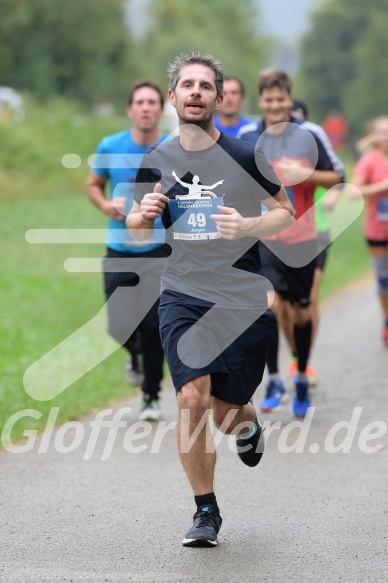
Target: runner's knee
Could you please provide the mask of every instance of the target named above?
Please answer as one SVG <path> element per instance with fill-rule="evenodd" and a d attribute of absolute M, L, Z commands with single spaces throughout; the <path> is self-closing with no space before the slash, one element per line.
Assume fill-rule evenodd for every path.
<path fill-rule="evenodd" d="M 179 408 L 180 410 L 184 409 L 189 410 L 194 420 L 197 416 L 201 417 L 204 411 L 210 408 L 210 381 L 209 377 L 206 376 L 193 379 L 181 387 L 177 394 Z"/>
<path fill-rule="evenodd" d="M 381 293 L 388 293 L 388 256 L 384 257 L 372 257 L 372 261 L 377 278 L 378 290 Z"/>
<path fill-rule="evenodd" d="M 293 303 L 293 320 L 296 325 L 300 326 L 304 326 L 310 319 L 311 321 L 311 311 L 310 306 L 301 306 L 301 305 L 297 303 Z"/>

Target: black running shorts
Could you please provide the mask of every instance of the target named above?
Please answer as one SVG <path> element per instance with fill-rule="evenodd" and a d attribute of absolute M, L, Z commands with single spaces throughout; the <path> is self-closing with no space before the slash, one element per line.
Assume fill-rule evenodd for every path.
<path fill-rule="evenodd" d="M 327 231 L 323 232 L 318 232 L 318 246 L 322 249 L 317 256 L 316 263 L 315 267 L 323 272 L 325 267 L 327 259 L 328 253 L 329 248 L 331 244 L 330 233 Z"/>
<path fill-rule="evenodd" d="M 259 247 L 262 269 L 262 273 L 269 281 L 272 285 L 275 291 L 279 293 L 283 299 L 298 303 L 303 307 L 307 307 L 310 302 L 310 294 L 312 286 L 316 264 L 316 252 L 311 251 L 313 259 L 307 264 L 300 267 L 291 267 L 282 261 L 274 251 L 277 247 L 273 244 L 270 251 L 267 245 L 260 241 Z M 292 258 L 300 256 L 302 258 L 306 256 L 310 251 L 310 245 L 316 250 L 316 240 L 293 245 L 287 245 L 286 253 Z M 279 249 L 283 248 L 281 243 Z"/>
<path fill-rule="evenodd" d="M 211 308 L 213 304 L 205 303 L 199 305 L 189 296 L 165 289 L 160 298 L 159 312 L 160 330 L 162 343 L 174 386 L 177 392 L 189 381 L 201 376 L 210 375 L 211 381 L 211 394 L 219 399 L 232 404 L 242 405 L 248 403 L 261 381 L 265 367 L 267 347 L 276 327 L 276 319 L 271 311 L 267 310 L 223 350 L 218 350 L 219 354 L 210 362 L 201 367 L 197 356 L 215 349 L 223 342 L 228 330 L 237 329 L 239 323 L 244 318 L 243 311 L 218 308 L 217 316 L 213 318 L 211 325 L 201 324 L 191 331 L 193 335 L 187 347 L 188 356 L 183 363 L 178 348 L 179 341 Z M 190 350 L 198 365 L 190 366 Z"/>

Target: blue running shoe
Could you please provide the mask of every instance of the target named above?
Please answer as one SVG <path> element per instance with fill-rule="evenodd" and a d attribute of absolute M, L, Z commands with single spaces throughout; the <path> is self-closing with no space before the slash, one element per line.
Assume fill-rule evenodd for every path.
<path fill-rule="evenodd" d="M 311 406 L 311 400 L 309 394 L 309 382 L 304 382 L 298 381 L 296 375 L 293 380 L 295 389 L 295 396 L 292 403 L 292 412 L 295 417 L 299 417 L 303 418 L 307 413 L 308 408 Z"/>
<path fill-rule="evenodd" d="M 281 403 L 285 401 L 287 397 L 287 393 L 285 385 L 283 381 L 276 379 L 270 379 L 267 385 L 265 398 L 260 403 L 259 407 L 262 412 L 273 412 L 277 411 L 281 409 Z"/>

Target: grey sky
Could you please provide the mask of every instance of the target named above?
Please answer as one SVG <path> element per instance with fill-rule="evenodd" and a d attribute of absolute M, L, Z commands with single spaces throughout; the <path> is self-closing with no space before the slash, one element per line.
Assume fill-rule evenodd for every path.
<path fill-rule="evenodd" d="M 261 15 L 264 27 L 264 30 L 268 31 L 269 35 L 277 38 L 281 38 L 284 42 L 295 41 L 305 31 L 308 26 L 309 20 L 309 14 L 314 7 L 319 3 L 319 0 L 257 0 L 261 11 Z"/>

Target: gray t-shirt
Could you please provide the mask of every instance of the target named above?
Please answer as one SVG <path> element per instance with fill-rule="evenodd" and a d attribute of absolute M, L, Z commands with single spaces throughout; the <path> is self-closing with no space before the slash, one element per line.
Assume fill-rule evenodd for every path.
<path fill-rule="evenodd" d="M 214 221 L 210 218 L 210 214 L 221 214 L 216 205 L 235 208 L 243 217 L 255 217 L 261 215 L 261 202 L 270 196 L 276 195 L 280 189 L 279 181 L 262 152 L 251 145 L 221 133 L 218 141 L 208 149 L 193 152 L 183 149 L 178 137 L 151 148 L 145 155 L 136 179 L 135 199 L 139 204 L 146 192 L 151 192 L 157 181 L 161 183 L 161 192 L 170 198 L 162 217 L 163 223 L 167 231 L 166 241 L 171 247 L 171 253 L 166 262 L 166 268 L 162 278 L 162 290 L 166 288 L 192 297 L 191 303 L 200 305 L 210 302 L 220 307 L 256 310 L 266 305 L 266 282 L 261 276 L 260 258 L 256 238 L 247 237 L 232 241 L 218 237 Z"/>

